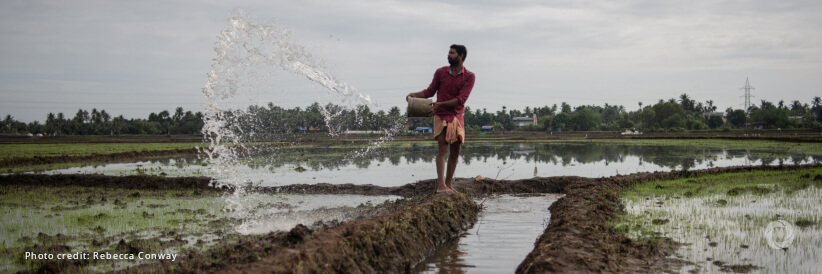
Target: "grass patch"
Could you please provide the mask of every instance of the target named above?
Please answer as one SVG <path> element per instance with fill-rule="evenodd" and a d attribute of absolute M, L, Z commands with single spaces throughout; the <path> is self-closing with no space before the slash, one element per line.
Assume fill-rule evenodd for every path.
<path fill-rule="evenodd" d="M 730 196 L 738 196 L 744 194 L 766 195 L 780 191 L 791 192 L 807 188 L 811 186 L 822 187 L 822 181 L 813 180 L 814 174 L 822 174 L 822 168 L 802 170 L 798 175 L 796 171 L 755 171 L 740 173 L 727 173 L 702 176 L 695 178 L 685 178 L 663 181 L 653 181 L 633 186 L 629 190 L 622 193 L 622 199 L 633 200 L 645 199 L 650 196 L 657 197 L 677 197 L 694 198 L 721 193 Z"/>
<path fill-rule="evenodd" d="M 60 143 L 58 144 L 0 144 L 0 160 L 16 158 L 51 157 L 56 156 L 87 156 L 97 154 L 109 154 L 129 152 L 174 150 L 183 149 L 192 149 L 198 146 L 201 147 L 207 145 L 202 143 Z"/>

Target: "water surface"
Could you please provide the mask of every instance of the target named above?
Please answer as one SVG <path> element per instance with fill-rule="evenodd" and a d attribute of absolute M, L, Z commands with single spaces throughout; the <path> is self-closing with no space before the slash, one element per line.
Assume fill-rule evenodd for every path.
<path fill-rule="evenodd" d="M 473 273 L 513 273 L 516 268 L 533 249 L 536 240 L 546 228 L 550 219 L 550 212 L 547 208 L 562 196 L 560 195 L 547 194 L 533 196 L 499 195 L 475 201 L 483 206 L 478 222 L 458 238 L 450 240 L 439 247 L 434 255 L 418 265 L 412 272 L 417 273 L 464 272 Z"/>
<path fill-rule="evenodd" d="M 535 142 L 530 143 L 488 142 L 467 143 L 463 147 L 455 177 L 475 177 L 479 175 L 487 178 L 515 180 L 536 177 L 565 176 L 577 176 L 593 178 L 641 172 L 705 169 L 714 167 L 806 164 L 822 162 L 822 153 L 817 149 L 807 149 L 800 145 L 763 146 L 759 148 L 735 148 L 734 141 L 715 141 L 706 146 L 695 141 L 692 145 L 674 144 L 670 145 L 656 144 L 597 142 Z M 357 147 L 309 146 L 268 150 L 256 153 L 239 160 L 237 165 L 232 168 L 237 180 L 267 186 L 275 185 L 328 183 L 335 184 L 371 184 L 381 186 L 397 186 L 435 177 L 434 157 L 436 153 L 436 144 L 432 142 L 418 142 L 387 146 L 372 153 L 356 155 Z M 48 171 L 47 174 L 93 174 L 122 175 L 145 174 L 168 176 L 202 176 L 217 177 L 205 161 L 194 157 L 190 157 L 70 168 Z"/>

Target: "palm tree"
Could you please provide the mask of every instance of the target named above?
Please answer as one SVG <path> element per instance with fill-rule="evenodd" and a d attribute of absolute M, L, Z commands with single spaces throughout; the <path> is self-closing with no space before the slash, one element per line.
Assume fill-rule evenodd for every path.
<path fill-rule="evenodd" d="M 110 134 L 113 135 L 113 130 L 111 127 L 110 123 L 111 117 L 105 110 L 101 110 L 99 114 L 102 122 L 103 123 L 103 127 L 109 129 Z"/>
<path fill-rule="evenodd" d="M 61 112 L 60 111 L 57 115 L 57 134 L 62 134 L 61 130 L 62 128 L 62 126 L 65 120 L 65 117 L 63 113 Z"/>
<path fill-rule="evenodd" d="M 793 100 L 791 104 L 790 111 L 794 114 L 801 114 L 806 112 L 806 109 L 799 100 Z"/>
<path fill-rule="evenodd" d="M 46 129 L 44 129 L 48 132 L 52 132 L 54 130 L 55 126 L 55 115 L 51 112 L 47 114 L 46 122 L 45 123 Z"/>
<path fill-rule="evenodd" d="M 682 93 L 680 97 L 680 103 L 685 110 L 688 111 L 694 111 L 695 104 L 694 100 L 690 99 L 690 98 L 686 93 Z"/>
<path fill-rule="evenodd" d="M 707 106 L 706 108 L 707 112 L 714 112 L 718 109 L 716 108 L 718 107 L 714 106 L 714 102 L 713 100 L 710 100 L 706 101 Z"/>

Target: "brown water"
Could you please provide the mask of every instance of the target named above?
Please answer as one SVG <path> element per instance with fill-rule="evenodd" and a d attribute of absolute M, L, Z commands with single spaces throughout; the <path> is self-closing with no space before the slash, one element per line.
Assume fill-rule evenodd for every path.
<path fill-rule="evenodd" d="M 536 196 L 506 195 L 497 195 L 477 202 L 483 205 L 478 222 L 464 234 L 441 245 L 433 256 L 419 264 L 413 269 L 412 273 L 451 273 L 455 272 L 480 273 L 513 273 L 516 268 L 533 249 L 535 241 L 547 226 L 550 219 L 550 213 L 547 208 L 562 196 L 555 194 L 540 194 Z"/>

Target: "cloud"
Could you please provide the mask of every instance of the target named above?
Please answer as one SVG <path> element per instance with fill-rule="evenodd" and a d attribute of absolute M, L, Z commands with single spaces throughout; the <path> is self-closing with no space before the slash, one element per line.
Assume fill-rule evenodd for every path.
<path fill-rule="evenodd" d="M 320 0 L 298 1 L 150 1 L 128 2 L 78 0 L 65 2 L 43 1 L 2 1 L 0 10 L 0 95 L 13 95 L 35 106 L 40 99 L 39 111 L 0 102 L 0 108 L 12 111 L 15 117 L 39 120 L 52 101 L 25 96 L 59 89 L 61 94 L 74 94 L 76 101 L 100 102 L 99 108 L 116 107 L 121 101 L 157 101 L 124 114 L 140 117 L 182 103 L 197 109 L 195 101 L 206 80 L 217 36 L 231 10 L 241 9 L 260 20 L 275 22 L 293 30 L 295 38 L 324 60 L 334 74 L 389 106 L 402 104 L 402 95 L 426 87 L 435 68 L 445 65 L 445 54 L 450 43 L 464 43 L 470 51 L 466 66 L 477 74 L 478 82 L 472 103 L 495 111 L 504 104 L 510 108 L 523 108 L 528 104 L 547 105 L 565 100 L 573 104 L 623 103 L 631 110 L 639 100 L 650 103 L 686 92 L 699 101 L 713 99 L 720 108 L 739 105 L 738 91 L 747 76 L 757 86 L 757 99 L 808 101 L 814 92 L 815 79 L 822 71 L 822 3 L 815 1 L 495 1 L 342 1 Z M 291 82 L 285 76 L 278 90 L 309 85 Z M 75 108 L 82 104 L 58 104 Z M 175 96 L 169 101 L 161 95 Z"/>

